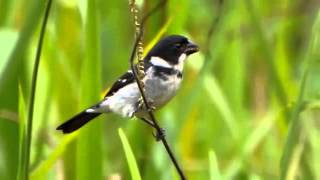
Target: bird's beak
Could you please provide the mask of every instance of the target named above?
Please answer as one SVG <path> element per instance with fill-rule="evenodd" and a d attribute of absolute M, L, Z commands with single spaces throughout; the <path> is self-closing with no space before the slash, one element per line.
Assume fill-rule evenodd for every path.
<path fill-rule="evenodd" d="M 187 43 L 187 49 L 186 47 L 185 53 L 188 55 L 190 55 L 194 53 L 199 51 L 199 47 L 195 44 L 189 41 L 188 45 Z"/>

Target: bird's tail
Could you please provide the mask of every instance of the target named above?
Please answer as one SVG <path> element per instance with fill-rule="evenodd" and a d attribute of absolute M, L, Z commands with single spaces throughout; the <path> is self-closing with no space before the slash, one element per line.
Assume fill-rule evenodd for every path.
<path fill-rule="evenodd" d="M 88 111 L 87 109 L 78 114 L 73 117 L 59 126 L 58 125 L 57 130 L 62 130 L 63 133 L 70 133 L 78 129 L 87 123 L 91 120 L 100 115 L 102 113 L 96 112 L 86 112 Z"/>

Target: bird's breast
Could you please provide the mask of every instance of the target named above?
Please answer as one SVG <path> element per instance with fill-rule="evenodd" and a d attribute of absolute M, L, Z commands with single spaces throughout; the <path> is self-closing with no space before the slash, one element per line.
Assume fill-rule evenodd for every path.
<path fill-rule="evenodd" d="M 148 99 L 152 104 L 154 107 L 158 108 L 164 105 L 174 97 L 181 84 L 181 75 L 178 75 L 178 71 L 177 74 L 161 74 L 160 76 L 153 72 L 154 73 L 147 73 L 147 75 L 145 79 L 145 87 L 146 95 Z"/>

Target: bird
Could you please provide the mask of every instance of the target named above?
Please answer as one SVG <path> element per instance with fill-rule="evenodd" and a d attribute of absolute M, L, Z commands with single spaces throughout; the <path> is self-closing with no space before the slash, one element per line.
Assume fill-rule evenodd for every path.
<path fill-rule="evenodd" d="M 199 46 L 194 43 L 184 36 L 180 35 L 168 35 L 157 42 L 151 49 L 144 58 L 144 69 L 145 75 L 142 80 L 144 84 L 144 90 L 147 101 L 155 111 L 166 105 L 176 94 L 180 87 L 183 76 L 184 65 L 188 56 L 199 51 Z M 68 120 L 56 128 L 64 133 L 71 133 L 77 130 L 95 118 L 104 113 L 114 113 L 127 118 L 133 118 L 134 116 L 153 127 L 155 127 L 149 116 L 149 114 L 142 100 L 141 94 L 140 92 L 132 70 L 128 70 L 114 83 L 101 101 L 85 109 Z"/>

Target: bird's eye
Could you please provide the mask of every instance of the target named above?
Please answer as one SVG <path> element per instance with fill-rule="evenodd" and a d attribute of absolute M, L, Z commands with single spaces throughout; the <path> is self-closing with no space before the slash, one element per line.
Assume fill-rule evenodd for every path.
<path fill-rule="evenodd" d="M 174 45 L 176 49 L 181 49 L 182 48 L 182 44 L 181 43 L 178 43 L 174 44 Z"/>

